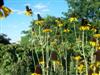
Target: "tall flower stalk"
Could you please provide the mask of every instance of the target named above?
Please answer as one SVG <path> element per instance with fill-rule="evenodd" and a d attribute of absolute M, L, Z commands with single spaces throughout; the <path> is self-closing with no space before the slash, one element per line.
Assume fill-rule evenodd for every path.
<path fill-rule="evenodd" d="M 48 46 L 49 44 L 48 45 L 49 41 L 48 43 L 49 33 L 45 33 L 46 39 L 46 66 L 47 72 L 46 70 L 46 75 L 49 75 L 49 48 Z"/>
<path fill-rule="evenodd" d="M 74 22 L 74 27 L 75 39 L 76 37 L 75 42 L 77 38 L 77 35 L 75 23 Z"/>
<path fill-rule="evenodd" d="M 86 72 L 85 70 L 86 74 L 87 75 L 88 75 L 88 68 L 87 59 L 85 54 L 84 45 L 84 31 L 82 31 L 82 48 L 84 60 L 86 68 Z"/>

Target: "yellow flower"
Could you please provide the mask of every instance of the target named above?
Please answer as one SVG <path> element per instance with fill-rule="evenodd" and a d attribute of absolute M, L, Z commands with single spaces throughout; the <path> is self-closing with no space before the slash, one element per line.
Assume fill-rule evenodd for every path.
<path fill-rule="evenodd" d="M 92 73 L 92 75 L 100 75 L 97 73 Z"/>
<path fill-rule="evenodd" d="M 31 8 L 28 7 L 30 6 L 26 6 L 26 8 L 25 15 L 30 16 L 32 16 L 33 13 Z"/>
<path fill-rule="evenodd" d="M 50 29 L 44 29 L 43 32 L 52 32 L 52 30 Z"/>
<path fill-rule="evenodd" d="M 85 30 L 89 30 L 91 28 L 87 25 L 83 25 L 85 26 L 80 26 L 80 28 L 79 29 L 84 31 Z"/>
<path fill-rule="evenodd" d="M 36 20 L 35 23 L 37 25 L 43 25 L 44 23 L 44 21 L 42 20 Z"/>
<path fill-rule="evenodd" d="M 77 61 L 78 61 L 82 58 L 80 56 L 76 56 L 73 58 Z"/>
<path fill-rule="evenodd" d="M 100 50 L 100 46 L 95 47 L 98 49 L 96 50 Z"/>
<path fill-rule="evenodd" d="M 100 66 L 100 62 L 96 62 L 96 67 L 99 67 Z"/>
<path fill-rule="evenodd" d="M 78 21 L 76 17 L 73 17 L 69 18 L 69 21 L 71 22 Z"/>
<path fill-rule="evenodd" d="M 5 17 L 7 17 L 11 12 L 12 14 L 12 10 L 7 7 L 3 6 L 1 7 Z"/>
<path fill-rule="evenodd" d="M 53 60 L 53 64 L 60 65 L 62 65 L 60 61 L 58 60 Z"/>
<path fill-rule="evenodd" d="M 81 73 L 82 73 L 84 66 L 83 64 L 80 64 L 77 68 L 80 74 Z"/>
<path fill-rule="evenodd" d="M 60 23 L 60 21 L 59 20 L 55 20 L 56 23 Z"/>
<path fill-rule="evenodd" d="M 90 67 L 92 70 L 93 68 L 94 64 L 90 64 L 89 68 Z"/>
<path fill-rule="evenodd" d="M 91 30 L 92 31 L 96 32 L 98 30 L 94 27 L 92 27 Z"/>
<path fill-rule="evenodd" d="M 55 20 L 55 21 L 59 27 L 62 27 L 63 25 L 62 21 L 58 20 Z"/>
<path fill-rule="evenodd" d="M 96 38 L 100 38 L 100 34 L 94 34 L 93 36 Z"/>
<path fill-rule="evenodd" d="M 61 27 L 64 25 L 60 23 L 59 22 L 58 26 Z"/>
<path fill-rule="evenodd" d="M 40 75 L 42 74 L 33 73 L 30 75 Z"/>
<path fill-rule="evenodd" d="M 39 61 L 39 65 L 40 64 L 42 65 L 46 63 L 43 61 Z"/>
<path fill-rule="evenodd" d="M 25 15 L 30 16 L 32 16 L 32 11 L 25 11 Z"/>
<path fill-rule="evenodd" d="M 96 42 L 92 41 L 88 42 L 90 43 L 90 45 L 94 47 L 95 45 L 96 47 Z"/>
<path fill-rule="evenodd" d="M 64 29 L 63 33 L 64 32 L 70 32 L 70 30 L 68 29 Z"/>

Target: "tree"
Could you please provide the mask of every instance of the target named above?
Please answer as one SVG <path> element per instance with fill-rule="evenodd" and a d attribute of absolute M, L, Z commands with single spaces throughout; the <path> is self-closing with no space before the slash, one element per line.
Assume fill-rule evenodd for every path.
<path fill-rule="evenodd" d="M 6 44 L 4 45 L 9 44 L 10 44 L 10 39 L 9 37 L 8 39 L 6 34 L 0 34 L 0 43 L 2 44 Z"/>
<path fill-rule="evenodd" d="M 84 18 L 86 18 L 92 22 L 92 24 L 97 26 L 100 27 L 99 25 L 100 23 L 100 1 L 98 0 L 66 0 L 66 2 L 67 2 L 69 6 L 69 10 L 68 13 L 65 13 L 65 15 L 70 16 L 68 14 L 70 14 L 75 13 L 76 15 L 79 19 Z"/>

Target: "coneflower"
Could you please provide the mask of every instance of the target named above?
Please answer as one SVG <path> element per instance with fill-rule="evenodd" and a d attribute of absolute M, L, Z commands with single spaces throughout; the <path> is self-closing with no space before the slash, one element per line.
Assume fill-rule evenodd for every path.
<path fill-rule="evenodd" d="M 51 54 L 51 59 L 53 66 L 55 72 L 56 70 L 56 66 L 61 65 L 61 63 L 58 59 L 57 56 L 57 52 L 56 51 L 52 51 Z"/>
<path fill-rule="evenodd" d="M 98 31 L 97 30 L 97 27 L 95 26 L 90 26 L 90 30 L 94 32 Z"/>
<path fill-rule="evenodd" d="M 83 73 L 84 65 L 85 64 L 79 64 L 77 68 L 79 73 L 82 74 Z"/>
<path fill-rule="evenodd" d="M 12 10 L 5 6 L 4 5 L 4 0 L 0 0 L 0 17 L 7 17 L 12 11 Z M 2 11 L 1 12 L 1 10 L 2 10 Z"/>
<path fill-rule="evenodd" d="M 74 59 L 74 60 L 78 61 L 82 58 L 81 57 L 80 55 L 77 55 L 73 57 Z"/>
<path fill-rule="evenodd" d="M 30 75 L 42 75 L 42 70 L 40 65 L 37 65 L 35 69 L 35 72 Z"/>
<path fill-rule="evenodd" d="M 39 63 L 41 65 L 45 65 L 46 62 L 45 61 L 42 56 L 41 58 L 40 56 Z"/>
<path fill-rule="evenodd" d="M 71 14 L 71 15 L 69 19 L 69 22 L 72 23 L 73 22 L 77 22 L 78 20 L 75 13 Z"/>
<path fill-rule="evenodd" d="M 55 21 L 58 27 L 62 27 L 63 25 L 63 20 L 62 22 L 61 18 L 57 18 Z"/>
<path fill-rule="evenodd" d="M 64 28 L 63 32 L 67 33 L 71 31 L 69 30 L 67 25 L 65 25 Z"/>
<path fill-rule="evenodd" d="M 94 38 L 92 38 L 90 42 L 89 42 L 92 47 L 96 46 L 96 39 Z"/>
<path fill-rule="evenodd" d="M 81 24 L 82 25 L 78 28 L 83 31 L 88 30 L 90 29 L 90 25 L 88 24 L 88 20 L 86 19 L 82 19 Z"/>
<path fill-rule="evenodd" d="M 52 32 L 52 29 L 50 29 L 50 26 L 46 25 L 43 30 L 43 32 Z"/>
<path fill-rule="evenodd" d="M 99 68 L 98 66 L 97 68 L 95 63 L 92 64 L 91 63 L 88 71 L 88 75 L 99 75 Z"/>
<path fill-rule="evenodd" d="M 31 7 L 30 9 L 29 6 L 26 6 L 26 8 L 25 15 L 30 16 L 34 15 L 33 14 Z"/>
<path fill-rule="evenodd" d="M 96 38 L 100 38 L 100 36 L 99 29 L 98 28 L 96 32 L 93 36 Z"/>
<path fill-rule="evenodd" d="M 44 25 L 44 19 L 39 15 L 41 14 L 37 14 L 38 21 L 37 19 L 35 22 L 36 25 L 40 25 L 40 26 Z"/>

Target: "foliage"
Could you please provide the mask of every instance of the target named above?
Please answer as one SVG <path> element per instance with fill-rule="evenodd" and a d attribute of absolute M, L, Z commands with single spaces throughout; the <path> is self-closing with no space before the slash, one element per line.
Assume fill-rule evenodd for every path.
<path fill-rule="evenodd" d="M 98 68 L 100 67 L 100 59 L 98 59 L 100 56 L 100 34 L 100 30 L 98 30 L 99 26 L 98 26 L 100 21 L 98 16 L 100 15 L 98 10 L 96 9 L 100 9 L 98 4 L 99 4 L 98 0 L 65 0 L 68 2 L 69 6 L 69 11 L 66 13 L 64 13 L 65 17 L 64 18 L 51 16 L 46 16 L 48 17 L 42 18 L 39 13 L 38 16 L 38 20 L 33 20 L 29 29 L 29 30 L 23 32 L 25 35 L 21 37 L 21 40 L 19 44 L 9 44 L 5 45 L 1 43 L 0 46 L 0 66 L 1 64 L 0 70 L 0 74 L 3 75 L 49 75 L 79 75 L 77 74 L 84 75 L 92 75 L 99 72 Z M 96 6 L 94 5 L 96 2 Z M 96 55 L 96 59 L 95 57 Z"/>
<path fill-rule="evenodd" d="M 10 40 L 9 42 L 10 39 L 5 37 L 8 36 L 4 34 L 0 34 L 0 43 L 5 44 L 10 44 Z"/>

